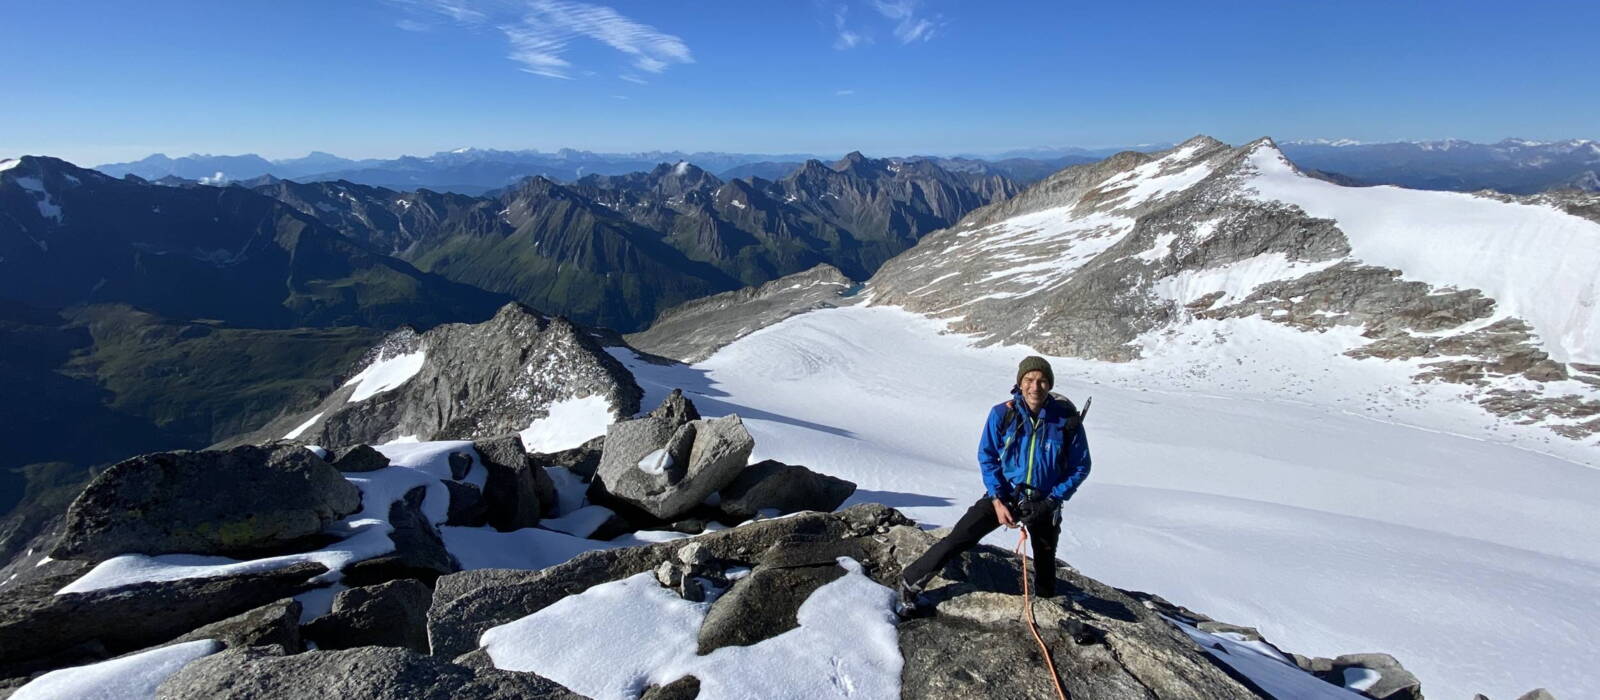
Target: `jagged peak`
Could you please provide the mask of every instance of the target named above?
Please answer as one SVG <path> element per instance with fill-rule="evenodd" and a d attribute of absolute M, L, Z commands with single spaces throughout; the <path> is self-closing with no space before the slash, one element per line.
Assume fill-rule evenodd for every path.
<path fill-rule="evenodd" d="M 859 151 L 852 151 L 831 166 L 833 170 L 841 172 L 861 172 L 880 162 L 873 159 L 868 158 Z"/>
<path fill-rule="evenodd" d="M 1197 147 L 1202 150 L 1228 147 L 1226 143 L 1204 134 L 1198 134 L 1183 142 L 1175 148 L 1180 149 L 1191 147 Z"/>
<path fill-rule="evenodd" d="M 533 175 L 520 181 L 510 193 L 514 195 L 527 194 L 546 196 L 553 195 L 565 190 L 560 184 L 543 175 Z"/>
<path fill-rule="evenodd" d="M 520 302 L 510 301 L 498 309 L 491 320 L 497 322 L 519 322 L 527 320 L 538 322 L 548 321 L 550 317 Z"/>

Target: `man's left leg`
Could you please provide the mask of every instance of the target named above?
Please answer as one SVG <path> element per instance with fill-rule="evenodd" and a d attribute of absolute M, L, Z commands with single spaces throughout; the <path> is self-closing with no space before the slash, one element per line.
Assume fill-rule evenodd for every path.
<path fill-rule="evenodd" d="M 1056 551 L 1060 530 L 1059 509 L 1050 516 L 1039 518 L 1036 523 L 1029 527 L 1029 539 L 1031 540 L 1034 559 L 1034 594 L 1039 597 L 1051 597 L 1055 595 L 1056 583 Z"/>

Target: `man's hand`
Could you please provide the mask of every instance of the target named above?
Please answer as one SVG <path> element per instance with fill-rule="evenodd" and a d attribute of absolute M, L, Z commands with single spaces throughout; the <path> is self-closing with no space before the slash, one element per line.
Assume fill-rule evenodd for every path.
<path fill-rule="evenodd" d="M 1017 526 L 1017 522 L 1010 510 L 1000 498 L 993 499 L 993 504 L 997 518 L 1000 524 L 1008 528 L 1013 528 Z"/>

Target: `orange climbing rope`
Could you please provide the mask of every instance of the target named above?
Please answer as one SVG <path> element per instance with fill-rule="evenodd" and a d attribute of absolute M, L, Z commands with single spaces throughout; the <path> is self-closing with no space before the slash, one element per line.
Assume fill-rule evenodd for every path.
<path fill-rule="evenodd" d="M 1053 662 L 1050 651 L 1039 633 L 1032 607 L 1028 581 L 1027 557 L 1024 549 L 1030 534 L 1026 526 L 1019 526 L 1021 532 L 1016 551 L 1022 565 L 1023 613 L 1033 635 L 1040 648 L 1054 684 L 1058 697 L 1062 700 L 1068 700 Z"/>

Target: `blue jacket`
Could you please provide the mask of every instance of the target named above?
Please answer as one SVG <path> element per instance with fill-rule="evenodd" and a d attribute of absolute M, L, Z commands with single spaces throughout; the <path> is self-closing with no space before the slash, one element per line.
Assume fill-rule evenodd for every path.
<path fill-rule="evenodd" d="M 978 461 L 989 497 L 1010 500 L 1021 495 L 1015 491 L 1024 484 L 1047 493 L 1049 497 L 1062 501 L 1069 499 L 1089 474 L 1092 461 L 1081 421 L 1071 437 L 1064 435 L 1064 429 L 1076 410 L 1064 399 L 1053 396 L 1036 417 L 1029 411 L 1018 388 L 1013 388 L 1011 404 L 1017 412 L 1005 434 L 1000 431 L 1009 406 L 1005 402 L 991 408 L 979 442 Z"/>

